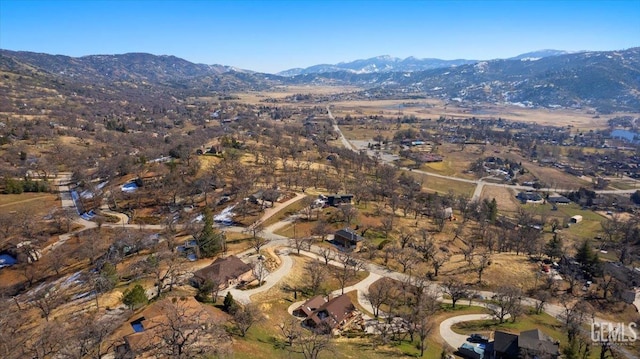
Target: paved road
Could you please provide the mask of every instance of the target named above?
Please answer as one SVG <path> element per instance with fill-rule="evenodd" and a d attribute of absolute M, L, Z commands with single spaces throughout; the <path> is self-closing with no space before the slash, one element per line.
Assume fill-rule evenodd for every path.
<path fill-rule="evenodd" d="M 326 107 L 328 113 L 328 117 L 329 117 L 332 123 L 335 132 L 337 132 L 339 136 L 340 141 L 342 142 L 343 146 L 353 151 L 357 151 L 357 150 L 346 138 L 341 131 L 335 119 L 330 110 L 330 106 Z"/>
<path fill-rule="evenodd" d="M 473 194 L 471 198 L 472 201 L 478 201 L 480 198 L 485 183 L 481 181 L 480 180 L 477 184 Z"/>
<path fill-rule="evenodd" d="M 373 310 L 371 306 L 364 297 L 370 285 L 378 279 L 384 277 L 390 278 L 401 281 L 407 281 L 411 278 L 406 274 L 392 271 L 385 267 L 372 263 L 364 263 L 364 270 L 370 272 L 369 276 L 362 281 L 352 286 L 345 288 L 345 292 L 353 290 L 358 290 L 358 302 L 365 308 Z M 268 290 L 278 283 L 282 278 L 288 274 L 292 267 L 292 262 L 287 250 L 280 254 L 282 265 L 265 279 L 265 283 L 261 287 L 246 291 L 241 291 L 234 289 L 230 290 L 236 299 L 244 303 L 249 303 L 251 295 Z M 272 232 L 278 228 L 287 224 L 288 218 L 266 228 L 261 235 L 271 241 L 264 247 L 287 247 L 290 239 Z M 455 322 L 477 319 L 449 318 L 450 324 L 440 326 L 441 334 L 447 343 L 456 349 L 460 344 L 460 335 L 450 332 L 450 326 Z M 65 181 L 69 181 L 70 175 L 59 178 L 59 184 L 62 207 L 73 207 L 73 202 L 68 195 L 68 187 Z M 84 227 L 76 232 L 60 236 L 60 240 L 49 247 L 60 245 L 74 234 L 97 226 L 94 222 L 86 221 L 78 217 L 75 222 Z M 543 311 L 560 320 L 565 310 L 561 305 L 547 304 Z M 163 229 L 163 225 L 150 225 L 144 226 L 124 224 L 121 226 L 142 229 Z M 320 259 L 318 254 L 321 248 L 317 246 L 311 246 L 311 252 L 302 251 L 299 253 Z M 428 289 L 437 293 L 442 293 L 442 287 L 436 283 L 431 283 Z M 523 305 L 533 306 L 538 302 L 531 298 L 523 298 Z M 241 232 L 247 229 L 239 227 L 225 227 L 224 230 Z M 295 198 L 282 204 L 277 207 L 282 208 L 287 205 L 305 196 L 296 196 Z M 484 291 L 476 292 L 486 298 L 492 297 L 495 293 Z M 249 249 L 239 255 L 244 256 L 250 255 L 253 249 Z M 605 322 L 600 318 L 594 317 L 592 320 Z M 338 262 L 332 261 L 330 264 L 340 266 Z M 270 215 L 277 213 L 275 209 Z M 625 351 L 625 355 L 629 357 L 629 353 Z"/>

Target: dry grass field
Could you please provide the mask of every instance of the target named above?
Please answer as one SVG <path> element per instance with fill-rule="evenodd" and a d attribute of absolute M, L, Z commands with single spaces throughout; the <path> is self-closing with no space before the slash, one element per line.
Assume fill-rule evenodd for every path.
<path fill-rule="evenodd" d="M 452 180 L 435 177 L 427 175 L 423 175 L 425 179 L 423 187 L 429 190 L 444 194 L 448 193 L 450 191 L 457 195 L 467 195 L 470 197 L 473 193 L 476 187 L 474 184 L 468 183 Z"/>
<path fill-rule="evenodd" d="M 518 209 L 521 205 L 519 200 L 515 197 L 517 193 L 511 189 L 502 187 L 493 186 L 489 186 L 485 185 L 482 190 L 480 197 L 480 199 L 485 199 L 490 200 L 495 198 L 498 205 L 499 213 L 516 213 Z"/>
<path fill-rule="evenodd" d="M 491 265 L 484 270 L 481 287 L 486 288 L 490 290 L 506 284 L 513 284 L 518 286 L 525 290 L 532 289 L 535 283 L 535 272 L 540 270 L 524 253 L 518 256 L 514 253 L 496 253 L 491 256 Z M 442 277 L 452 276 L 468 284 L 478 284 L 478 276 L 476 271 L 468 265 L 464 259 L 463 255 L 457 254 L 452 256 L 450 261 L 446 263 L 442 270 Z"/>
<path fill-rule="evenodd" d="M 533 123 L 554 126 L 572 126 L 575 131 L 586 131 L 607 128 L 607 118 L 616 116 L 637 115 L 626 113 L 616 113 L 600 117 L 596 117 L 593 113 L 586 110 L 560 109 L 531 109 L 510 105 L 487 104 L 473 107 L 452 103 L 446 103 L 438 99 L 405 99 L 403 100 L 366 100 L 336 101 L 331 103 L 333 115 L 341 117 L 348 115 L 355 116 L 384 115 L 391 117 L 412 115 L 424 119 L 436 119 L 442 116 L 449 118 L 463 118 L 474 117 L 482 119 L 501 118 L 513 121 Z M 269 90 L 234 94 L 239 99 L 235 101 L 253 104 L 261 104 L 267 98 L 280 99 L 296 94 L 330 95 L 355 92 L 363 89 L 353 86 L 279 86 Z M 322 104 L 298 102 L 284 102 L 296 106 L 317 106 Z M 210 101 L 218 101 L 218 98 L 211 98 Z M 201 96 L 198 100 L 208 100 Z"/>
<path fill-rule="evenodd" d="M 435 119 L 441 116 L 448 118 L 459 119 L 473 117 L 481 119 L 496 118 L 500 117 L 512 121 L 534 123 L 542 125 L 559 126 L 573 126 L 576 131 L 584 131 L 607 128 L 607 117 L 594 118 L 594 114 L 583 110 L 555 109 L 528 109 L 516 106 L 504 105 L 482 105 L 472 109 L 454 104 L 446 104 L 439 100 L 430 99 L 422 100 L 408 100 L 346 101 L 333 103 L 335 108 L 334 115 L 343 116 L 347 114 L 356 115 L 364 115 L 407 116 L 414 115 L 419 118 L 428 118 Z M 629 115 L 625 113 L 611 114 L 611 117 Z"/>
<path fill-rule="evenodd" d="M 0 194 L 0 213 L 7 213 L 23 211 L 36 215 L 42 215 L 46 214 L 60 204 L 57 195 L 49 193 L 24 193 L 20 194 Z"/>
<path fill-rule="evenodd" d="M 264 104 L 264 100 L 269 99 L 276 99 L 281 100 L 289 96 L 297 94 L 308 94 L 322 96 L 358 91 L 359 88 L 351 86 L 278 86 L 265 91 L 254 91 L 239 93 L 234 93 L 233 96 L 240 98 L 234 101 L 256 105 L 260 104 Z M 300 106 L 316 106 L 319 104 L 299 102 L 282 102 L 285 104 Z"/>

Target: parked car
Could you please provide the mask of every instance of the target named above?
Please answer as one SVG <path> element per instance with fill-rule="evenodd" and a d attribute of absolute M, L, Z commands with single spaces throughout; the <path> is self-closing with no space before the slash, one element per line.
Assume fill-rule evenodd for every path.
<path fill-rule="evenodd" d="M 469 336 L 468 341 L 474 343 L 486 343 L 489 341 L 488 337 L 480 334 L 474 333 Z"/>

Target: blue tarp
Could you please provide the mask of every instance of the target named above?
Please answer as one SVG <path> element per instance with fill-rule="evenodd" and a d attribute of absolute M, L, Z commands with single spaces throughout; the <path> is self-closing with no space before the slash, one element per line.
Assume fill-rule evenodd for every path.
<path fill-rule="evenodd" d="M 134 182 L 130 182 L 123 185 L 122 184 L 121 190 L 124 192 L 132 192 L 138 189 L 139 188 L 137 184 Z"/>
<path fill-rule="evenodd" d="M 0 268 L 7 267 L 13 265 L 15 265 L 17 263 L 17 259 L 11 255 L 6 253 L 2 253 L 1 255 L 0 253 Z"/>
<path fill-rule="evenodd" d="M 73 190 L 71 192 L 70 190 L 71 197 L 75 207 L 78 214 L 79 216 L 81 213 L 78 204 L 79 195 L 78 195 L 77 191 Z"/>

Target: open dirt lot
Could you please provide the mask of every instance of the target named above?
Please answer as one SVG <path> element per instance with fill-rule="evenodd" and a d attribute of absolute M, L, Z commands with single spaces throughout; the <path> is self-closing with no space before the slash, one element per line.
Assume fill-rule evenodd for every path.
<path fill-rule="evenodd" d="M 22 194 L 4 194 L 0 195 L 0 213 L 9 213 L 13 211 L 20 211 L 22 210 L 31 213 L 45 213 L 53 207 L 55 207 L 59 203 L 56 195 L 48 193 L 24 193 Z"/>
<path fill-rule="evenodd" d="M 513 284 L 519 286 L 525 290 L 532 288 L 535 283 L 535 274 L 538 270 L 536 264 L 530 261 L 528 256 L 523 254 L 518 256 L 514 253 L 498 253 L 491 256 L 491 265 L 485 269 L 482 278 L 482 287 L 493 289 L 506 284 Z M 449 262 L 442 268 L 442 275 L 445 276 L 453 275 L 466 283 L 477 283 L 478 277 L 477 272 L 471 268 L 465 260 L 463 255 L 458 254 L 453 256 Z"/>
<path fill-rule="evenodd" d="M 257 104 L 264 103 L 263 101 L 270 98 L 273 99 L 282 99 L 295 94 L 328 95 L 358 91 L 359 88 L 348 86 L 279 86 L 267 91 L 238 93 L 233 95 L 240 98 L 240 102 L 252 104 Z M 289 104 L 304 105 L 304 102 L 292 102 Z M 306 105 L 319 105 L 310 103 Z"/>
<path fill-rule="evenodd" d="M 520 202 L 515 198 L 516 194 L 512 189 L 500 187 L 492 186 L 484 186 L 481 194 L 480 199 L 485 199 L 490 200 L 494 198 L 496 199 L 498 205 L 498 209 L 500 213 L 508 212 L 515 213 L 520 206 Z"/>

